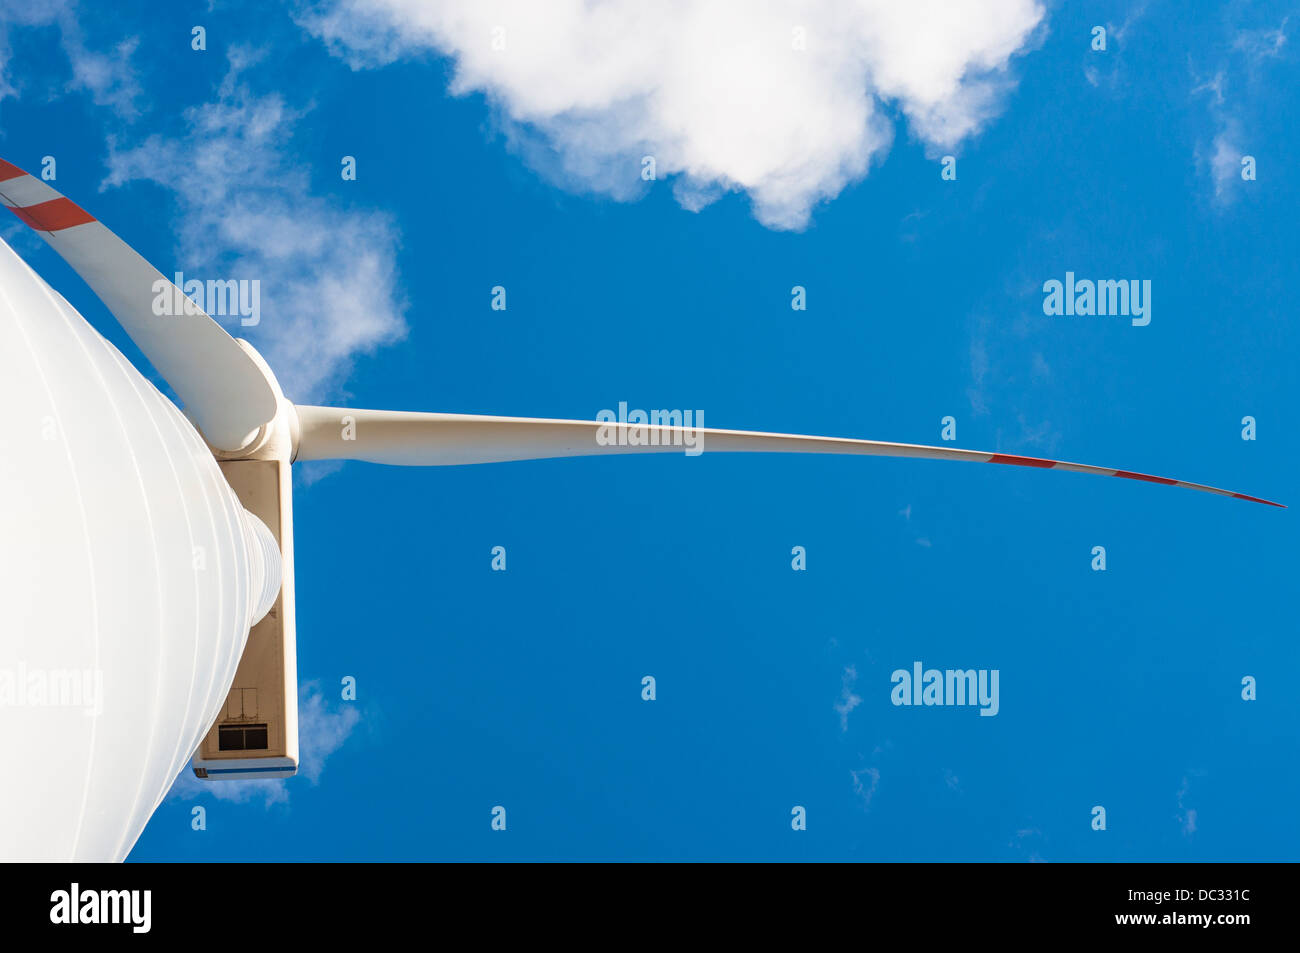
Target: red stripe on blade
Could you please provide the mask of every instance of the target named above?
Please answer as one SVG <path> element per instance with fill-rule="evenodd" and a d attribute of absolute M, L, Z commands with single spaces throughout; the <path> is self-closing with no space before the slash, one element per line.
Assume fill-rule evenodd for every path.
<path fill-rule="evenodd" d="M 1127 471 L 1117 470 L 1114 475 L 1118 477 L 1156 483 L 1164 485 L 1176 485 L 1179 481 L 1162 477 Z"/>
<path fill-rule="evenodd" d="M 1043 468 L 1053 468 L 1058 461 L 1030 457 L 1000 454 L 993 454 L 988 462 L 993 463 L 1016 465 Z"/>
<path fill-rule="evenodd" d="M 6 181 L 26 175 L 23 170 L 1 159 L 0 160 L 0 181 Z"/>
<path fill-rule="evenodd" d="M 1287 508 L 1286 505 L 1263 499 L 1233 492 L 1232 497 L 1239 499 L 1263 504 L 1281 508 Z"/>
<path fill-rule="evenodd" d="M 96 221 L 93 217 L 67 198 L 61 197 L 56 199 L 23 208 L 14 207 L 10 208 L 13 213 L 33 229 L 52 232 Z"/>

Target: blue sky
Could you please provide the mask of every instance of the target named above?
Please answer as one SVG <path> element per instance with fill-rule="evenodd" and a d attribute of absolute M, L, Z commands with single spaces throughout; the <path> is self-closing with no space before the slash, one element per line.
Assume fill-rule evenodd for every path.
<path fill-rule="evenodd" d="M 1051 4 L 1005 65 L 974 128 L 948 143 L 906 93 L 875 99 L 877 130 L 863 167 L 792 224 L 785 193 L 638 177 L 641 150 L 601 152 L 558 120 L 535 122 L 509 78 L 465 79 L 464 52 L 404 26 L 395 0 L 383 56 L 320 27 L 312 7 L 233 3 L 16 11 L 1 17 L 0 155 L 29 169 L 55 155 L 59 186 L 162 269 L 263 280 L 263 324 L 250 332 L 294 400 L 381 408 L 584 418 L 616 406 L 703 409 L 707 425 L 939 443 L 942 417 L 955 417 L 958 445 L 1164 474 L 1294 503 L 1295 288 L 1299 82 L 1291 5 Z M 303 775 L 282 786 L 183 786 L 160 806 L 131 860 L 449 859 L 1294 860 L 1300 828 L 1289 797 L 1298 784 L 1293 512 L 1123 480 L 925 461 L 705 454 L 420 470 L 353 464 L 302 470 L 295 491 L 299 673 L 309 708 Z M 998 669 L 1001 709 L 893 706 L 890 674 L 919 660 L 928 668 Z M 1066 275 L 1151 280 L 1153 320 L 1043 314 L 1043 282 Z M 131 359 L 144 362 L 96 299 L 41 242 L 5 224 L 2 236 Z M 1257 180 L 1240 179 L 1239 156 L 1255 156 Z M 1107 50 L 1089 49 L 1094 25 L 1108 27 Z M 508 571 L 490 571 L 495 545 L 507 547 Z M 957 157 L 956 181 L 940 178 L 942 155 Z M 207 50 L 189 48 L 193 25 L 206 26 Z M 791 571 L 793 546 L 807 548 L 807 571 Z M 493 806 L 507 808 L 507 831 L 490 829 Z M 794 285 L 807 288 L 807 311 L 790 309 Z M 207 830 L 190 830 L 194 805 L 207 808 Z M 508 310 L 489 308 L 495 285 L 507 288 Z M 339 698 L 344 676 L 357 678 L 357 701 Z M 793 806 L 807 808 L 807 831 L 791 830 Z M 642 676 L 657 679 L 657 700 L 641 700 Z M 1106 547 L 1107 570 L 1091 570 L 1093 546 Z M 357 181 L 339 176 L 346 155 L 357 157 Z M 1241 699 L 1242 677 L 1257 679 L 1258 699 Z M 1107 830 L 1091 829 L 1093 806 L 1106 807 Z M 1244 415 L 1257 419 L 1257 440 L 1241 439 Z"/>

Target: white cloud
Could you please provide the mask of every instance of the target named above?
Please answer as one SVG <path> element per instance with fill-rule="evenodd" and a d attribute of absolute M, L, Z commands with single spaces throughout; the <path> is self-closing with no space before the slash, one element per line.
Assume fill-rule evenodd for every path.
<path fill-rule="evenodd" d="M 1107 45 L 1105 51 L 1093 50 L 1091 41 L 1082 47 L 1085 60 L 1084 75 L 1090 86 L 1102 88 L 1113 94 L 1123 94 L 1129 92 L 1131 82 L 1128 71 L 1125 67 L 1125 40 L 1136 24 L 1145 17 L 1147 3 L 1131 5 L 1124 21 L 1117 25 L 1109 21 L 1105 23 Z"/>
<path fill-rule="evenodd" d="M 341 384 L 350 369 L 352 357 L 403 337 L 406 332 L 396 266 L 397 228 L 387 216 L 374 212 L 349 211 L 329 200 L 311 194 L 308 174 L 285 156 L 285 145 L 301 115 L 276 94 L 254 95 L 240 76 L 259 57 L 237 48 L 230 53 L 231 68 L 214 101 L 185 111 L 186 133 L 175 138 L 155 134 L 127 149 L 111 141 L 106 188 L 145 179 L 175 191 L 178 208 L 178 269 L 198 278 L 259 279 L 261 323 L 253 328 L 231 326 L 232 332 L 249 338 L 265 356 L 291 400 L 305 402 L 322 399 Z"/>
<path fill-rule="evenodd" d="M 1287 41 L 1286 28 L 1290 16 L 1284 17 L 1278 28 L 1272 29 L 1240 30 L 1234 39 L 1233 47 L 1253 60 L 1280 57 Z"/>
<path fill-rule="evenodd" d="M 65 5 L 58 0 L 8 0 L 0 9 L 0 100 L 18 95 L 18 89 L 13 85 L 12 66 L 12 48 L 15 34 L 25 29 L 50 26 L 56 21 Z"/>
<path fill-rule="evenodd" d="M 834 706 L 834 710 L 840 715 L 842 731 L 847 731 L 848 716 L 862 701 L 861 697 L 852 691 L 853 686 L 858 678 L 855 666 L 847 666 L 844 670 L 842 681 L 842 689 L 840 698 Z"/>
<path fill-rule="evenodd" d="M 95 52 L 85 47 L 79 32 L 75 27 L 73 20 L 63 29 L 63 39 L 73 73 L 70 89 L 89 91 L 95 104 L 108 107 L 122 117 L 133 119 L 139 115 L 137 101 L 143 93 L 129 62 L 138 45 L 138 39 L 133 37 L 122 40 L 108 53 Z"/>
<path fill-rule="evenodd" d="M 657 178 L 674 177 L 674 193 L 686 208 L 697 210 L 728 191 L 746 191 L 761 222 L 776 228 L 797 229 L 807 225 L 813 207 L 862 177 L 887 151 L 892 141 L 891 111 L 902 110 L 913 133 L 932 149 L 951 149 L 993 116 L 1008 85 L 1008 62 L 1030 42 L 1045 15 L 1041 0 L 777 0 L 607 0 L 603 2 L 510 0 L 326 0 L 298 6 L 297 21 L 357 70 L 429 52 L 454 58 L 453 94 L 483 92 L 496 107 L 511 142 L 537 170 L 567 187 L 629 199 L 642 193 L 641 156 L 655 156 Z"/>
<path fill-rule="evenodd" d="M 1211 103 L 1215 106 L 1222 106 L 1225 100 L 1223 91 L 1225 79 L 1223 70 L 1221 70 L 1212 77 L 1193 87 L 1192 91 L 1193 95 L 1204 92 L 1210 94 Z"/>
<path fill-rule="evenodd" d="M 96 105 L 108 107 L 123 118 L 134 119 L 139 115 L 137 104 L 141 91 L 130 61 L 138 43 L 137 38 L 124 38 L 108 53 L 92 51 L 84 43 L 77 6 L 74 0 L 6 0 L 0 8 L 0 100 L 20 94 L 11 71 L 13 37 L 30 29 L 58 27 L 62 47 L 71 69 L 71 77 L 67 84 L 68 92 L 88 92 Z"/>
<path fill-rule="evenodd" d="M 318 682 L 309 682 L 301 685 L 299 701 L 299 722 L 301 757 L 300 773 L 313 784 L 318 784 L 323 773 L 326 759 L 343 746 L 361 718 L 359 710 L 354 703 L 342 703 L 332 708 L 326 703 L 324 694 Z"/>
<path fill-rule="evenodd" d="M 1190 777 L 1185 775 L 1176 794 L 1177 808 L 1177 820 L 1184 835 L 1189 836 L 1197 832 L 1197 809 L 1186 806 L 1185 801 L 1190 791 Z M 1204 771 L 1196 770 L 1188 773 L 1193 776 L 1203 776 Z"/>
<path fill-rule="evenodd" d="M 880 777 L 880 770 L 875 767 L 869 767 L 858 770 L 850 770 L 853 785 L 854 793 L 862 799 L 864 810 L 869 810 L 871 802 L 878 788 Z"/>
<path fill-rule="evenodd" d="M 971 385 L 966 392 L 974 416 L 986 416 L 989 412 L 989 400 L 986 386 L 990 365 L 989 355 L 983 336 L 987 321 L 981 317 L 979 334 L 972 337 L 970 348 Z"/>
<path fill-rule="evenodd" d="M 1047 840 L 1040 829 L 1033 827 L 1017 829 L 1012 840 L 1008 842 L 1008 846 L 1021 852 L 1027 852 L 1029 863 L 1042 863 L 1044 859 L 1035 845 L 1043 843 Z"/>
<path fill-rule="evenodd" d="M 1235 194 L 1235 183 L 1239 178 L 1243 153 L 1241 121 L 1228 110 L 1226 94 L 1228 79 L 1225 69 L 1220 69 L 1210 77 L 1193 83 L 1192 96 L 1206 96 L 1216 131 L 1208 148 L 1203 142 L 1197 144 L 1194 155 L 1197 163 L 1208 175 L 1213 185 L 1215 203 L 1221 207 L 1230 203 Z"/>
<path fill-rule="evenodd" d="M 1198 141 L 1194 154 L 1198 165 L 1209 176 L 1214 188 L 1214 201 L 1220 208 L 1229 206 L 1235 198 L 1244 193 L 1241 162 L 1247 154 L 1253 154 L 1253 145 L 1260 146 L 1261 132 L 1273 125 L 1274 117 L 1269 114 L 1266 78 L 1273 61 L 1282 60 L 1287 52 L 1287 25 L 1289 18 L 1284 18 L 1277 28 L 1240 29 L 1234 34 L 1230 49 L 1212 76 L 1202 79 L 1193 71 L 1192 97 L 1206 96 L 1215 131 L 1210 146 Z"/>
<path fill-rule="evenodd" d="M 362 718 L 354 704 L 340 704 L 332 708 L 327 704 L 319 682 L 312 681 L 301 684 L 299 691 L 299 736 L 300 758 L 298 777 L 304 778 L 313 785 L 319 784 L 328 757 L 341 748 Z M 167 796 L 191 800 L 207 794 L 219 800 L 240 803 L 262 802 L 267 807 L 289 801 L 289 780 L 266 779 L 223 781 L 198 780 L 187 764 Z"/>
<path fill-rule="evenodd" d="M 1213 180 L 1216 200 L 1222 202 L 1227 200 L 1226 192 L 1239 177 L 1241 168 L 1242 148 L 1237 140 L 1240 134 L 1239 123 L 1227 118 L 1213 140 L 1213 150 L 1209 158 L 1210 171 Z"/>

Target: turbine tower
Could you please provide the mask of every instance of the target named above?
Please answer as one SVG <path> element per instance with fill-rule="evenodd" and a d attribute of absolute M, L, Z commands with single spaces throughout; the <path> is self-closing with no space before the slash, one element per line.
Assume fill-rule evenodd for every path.
<path fill-rule="evenodd" d="M 294 461 L 337 459 L 397 465 L 434 466 L 615 454 L 682 452 L 683 444 L 712 452 L 823 453 L 1004 464 L 1096 474 L 1182 487 L 1277 506 L 1269 501 L 1207 486 L 1127 471 L 1005 454 L 879 441 L 643 424 L 334 408 L 291 404 L 262 357 L 246 341 L 236 340 L 113 232 L 47 184 L 0 159 L 0 201 L 59 253 L 93 290 L 180 399 L 184 414 L 4 243 L 0 241 L 0 404 L 15 409 L 0 432 L 0 743 L 11 779 L 0 788 L 0 860 L 123 860 L 188 759 L 206 779 L 289 776 L 298 763 L 291 475 Z M 159 293 L 184 304 L 172 315 L 154 313 Z"/>

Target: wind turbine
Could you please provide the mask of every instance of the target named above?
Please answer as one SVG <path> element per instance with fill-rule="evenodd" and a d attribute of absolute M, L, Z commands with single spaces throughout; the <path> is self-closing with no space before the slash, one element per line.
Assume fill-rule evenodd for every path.
<path fill-rule="evenodd" d="M 297 405 L 285 398 L 272 370 L 248 342 L 235 339 L 113 232 L 43 181 L 0 159 L 0 201 L 59 253 L 87 283 L 182 401 L 184 415 L 7 246 L 0 241 L 0 404 L 11 410 L 0 441 L 0 743 L 14 780 L 0 787 L 0 858 L 33 860 L 118 860 L 126 855 L 188 758 L 208 780 L 293 775 L 298 761 L 291 468 L 296 460 L 355 460 L 394 465 L 435 466 L 631 453 L 679 452 L 692 442 L 707 452 L 817 453 L 920 458 L 1064 470 L 1178 486 L 1274 506 L 1279 504 L 1217 488 L 1135 472 L 1014 455 L 880 441 L 628 423 L 637 440 L 609 440 L 610 422 L 371 410 Z M 153 305 L 161 292 L 187 304 L 173 315 L 157 315 Z"/>

